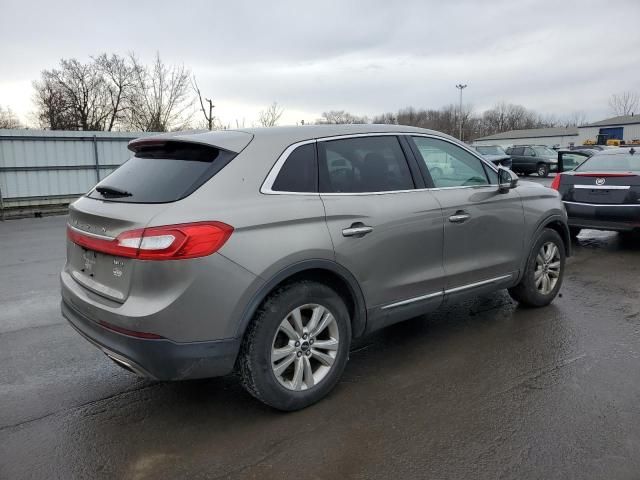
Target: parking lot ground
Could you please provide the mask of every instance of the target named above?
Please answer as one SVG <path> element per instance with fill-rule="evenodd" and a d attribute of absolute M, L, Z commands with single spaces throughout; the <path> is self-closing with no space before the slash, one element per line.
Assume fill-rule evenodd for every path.
<path fill-rule="evenodd" d="M 624 239 L 613 233 L 583 231 L 568 263 L 561 295 L 551 306 L 541 309 L 522 309 L 504 292 L 482 297 L 386 329 L 355 343 L 343 380 L 325 400 L 305 410 L 285 415 L 267 408 L 247 395 L 234 377 L 176 383 L 162 383 L 139 379 L 115 365 L 66 325 L 59 313 L 58 273 L 64 261 L 64 216 L 0 222 L 0 479 L 152 478 L 295 478 L 300 479 L 361 478 L 529 478 L 632 479 L 640 472 L 640 241 Z"/>

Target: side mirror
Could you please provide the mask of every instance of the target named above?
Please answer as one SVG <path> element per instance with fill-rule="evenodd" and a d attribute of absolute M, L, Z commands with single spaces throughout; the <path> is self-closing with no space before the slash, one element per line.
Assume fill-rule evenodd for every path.
<path fill-rule="evenodd" d="M 498 184 L 500 193 L 505 193 L 511 189 L 515 188 L 518 183 L 518 176 L 511 170 L 499 166 L 498 171 Z"/>

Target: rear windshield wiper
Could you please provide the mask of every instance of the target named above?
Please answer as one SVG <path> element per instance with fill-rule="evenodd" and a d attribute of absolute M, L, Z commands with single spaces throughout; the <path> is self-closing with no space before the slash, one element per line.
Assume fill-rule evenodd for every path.
<path fill-rule="evenodd" d="M 101 194 L 106 197 L 114 198 L 119 197 L 129 197 L 133 194 L 124 190 L 113 187 L 105 186 L 99 186 L 94 189 Z"/>

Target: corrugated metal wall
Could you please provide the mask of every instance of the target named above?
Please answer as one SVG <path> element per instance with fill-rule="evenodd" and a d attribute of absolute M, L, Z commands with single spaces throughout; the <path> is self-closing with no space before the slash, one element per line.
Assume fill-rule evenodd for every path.
<path fill-rule="evenodd" d="M 601 128 L 609 128 L 612 126 L 605 126 L 601 127 L 579 127 L 579 137 L 578 141 L 580 145 L 586 140 L 591 140 L 596 141 Z M 636 139 L 640 139 L 640 124 L 628 124 L 624 125 L 617 125 L 623 128 L 623 138 L 626 142 L 630 142 Z"/>
<path fill-rule="evenodd" d="M 101 179 L 110 173 L 131 155 L 126 146 L 130 140 L 151 133 L 129 132 L 84 132 L 25 130 L 0 130 L 0 187 L 4 208 L 23 207 L 61 203 L 66 203 L 86 192 Z"/>

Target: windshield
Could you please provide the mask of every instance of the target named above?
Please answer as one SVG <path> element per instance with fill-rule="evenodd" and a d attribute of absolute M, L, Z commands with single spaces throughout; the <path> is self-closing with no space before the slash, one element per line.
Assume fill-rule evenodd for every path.
<path fill-rule="evenodd" d="M 476 149 L 478 152 L 484 155 L 506 155 L 506 154 L 503 148 L 499 146 L 477 146 Z"/>
<path fill-rule="evenodd" d="M 532 147 L 538 156 L 546 157 L 557 158 L 557 152 L 553 150 L 546 147 L 542 147 L 538 146 L 536 147 Z"/>
<path fill-rule="evenodd" d="M 619 172 L 640 171 L 640 156 L 639 152 L 634 154 L 599 155 L 595 155 L 591 157 L 574 170 L 578 171 Z"/>

